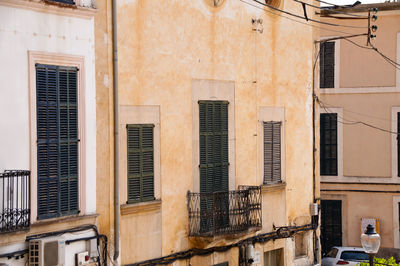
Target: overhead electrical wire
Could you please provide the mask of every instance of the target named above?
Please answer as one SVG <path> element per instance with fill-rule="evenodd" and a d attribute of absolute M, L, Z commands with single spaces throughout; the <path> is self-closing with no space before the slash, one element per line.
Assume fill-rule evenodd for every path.
<path fill-rule="evenodd" d="M 337 120 L 340 123 L 347 125 L 354 125 L 359 124 L 375 129 L 379 130 L 383 132 L 399 135 L 400 133 L 385 129 L 379 127 L 362 121 L 356 121 L 350 120 L 338 115 L 337 113 L 333 112 L 327 107 L 326 107 L 322 101 L 317 98 L 317 101 L 320 106 L 324 109 L 326 113 L 331 114 L 337 114 L 337 116 L 343 121 Z"/>
<path fill-rule="evenodd" d="M 361 116 L 368 117 L 376 120 L 385 121 L 390 121 L 395 122 L 398 120 L 396 119 L 389 119 L 378 116 L 376 116 L 359 112 L 353 111 L 346 108 L 343 108 L 343 111 L 346 112 Z M 322 103 L 328 108 L 335 108 L 335 106 L 326 103 Z"/>
<path fill-rule="evenodd" d="M 296 233 L 304 232 L 314 230 L 316 230 L 318 226 L 317 222 L 303 225 L 299 226 L 287 226 L 276 228 L 277 230 L 275 231 L 264 233 L 247 238 L 234 243 L 222 246 L 217 246 L 204 249 L 199 249 L 195 248 L 175 253 L 162 257 L 139 262 L 126 265 L 133 266 L 147 266 L 154 265 L 171 264 L 178 260 L 188 260 L 195 256 L 206 256 L 214 253 L 215 252 L 225 252 L 233 248 L 237 248 L 243 245 L 251 243 L 253 244 L 258 243 L 264 243 L 270 241 L 270 240 L 283 239 L 293 236 Z"/>
<path fill-rule="evenodd" d="M 244 0 L 238 0 L 241 2 L 245 4 L 249 5 L 253 7 L 267 12 L 273 15 L 281 17 L 297 23 L 312 27 L 328 31 L 333 32 L 345 34 L 353 34 L 353 33 L 337 30 L 330 29 L 320 26 L 312 24 L 307 23 L 302 21 L 299 21 L 290 17 L 285 16 L 281 14 L 273 12 L 274 11 L 264 9 L 264 8 L 258 6 Z"/>
<path fill-rule="evenodd" d="M 309 18 L 304 17 L 284 10 L 280 9 L 268 4 L 264 3 L 261 2 L 257 0 L 253 0 L 253 2 L 255 2 L 259 4 L 270 8 L 274 10 L 288 15 L 302 19 L 313 22 L 330 26 L 340 27 L 351 28 L 360 28 L 365 29 L 368 27 L 358 26 L 354 26 L 338 24 L 326 22 L 324 22 L 317 20 Z"/>
<path fill-rule="evenodd" d="M 329 5 L 330 5 L 335 8 L 339 7 L 343 8 L 347 8 L 356 6 L 357 5 L 362 3 L 358 1 L 357 0 L 354 4 L 350 5 L 339 5 L 328 2 L 321 0 L 315 0 L 315 1 Z"/>
<path fill-rule="evenodd" d="M 336 10 L 328 10 L 331 12 L 339 14 L 342 14 L 359 18 L 360 19 L 369 19 L 367 18 L 369 17 L 365 16 L 354 14 L 347 12 Z M 322 10 L 326 10 L 325 8 L 318 6 L 314 5 L 298 0 L 292 0 L 294 1 L 308 6 L 312 7 L 316 9 Z"/>

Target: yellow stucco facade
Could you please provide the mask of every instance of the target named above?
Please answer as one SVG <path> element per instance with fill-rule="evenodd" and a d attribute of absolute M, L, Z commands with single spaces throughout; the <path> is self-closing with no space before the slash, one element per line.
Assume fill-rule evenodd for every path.
<path fill-rule="evenodd" d="M 315 29 L 272 13 L 269 8 L 250 1 L 255 7 L 237 0 L 224 0 L 218 8 L 213 6 L 213 1 L 194 1 L 120 0 L 117 9 L 118 21 L 119 137 L 119 154 L 120 228 L 121 264 L 129 264 L 160 257 L 194 248 L 206 248 L 228 245 L 258 234 L 274 231 L 274 226 L 299 226 L 311 223 L 310 205 L 313 201 L 313 111 L 312 107 L 313 79 L 312 69 Z M 237 235 L 202 238 L 188 237 L 187 191 L 199 192 L 198 131 L 198 100 L 224 100 L 229 102 L 229 190 L 237 190 L 239 185 L 262 186 L 262 228 Z M 96 40 L 97 131 L 97 204 L 99 229 L 113 240 L 113 110 L 111 20 L 111 1 L 98 1 L 98 11 L 95 18 Z M 155 201 L 127 204 L 127 171 L 126 124 L 154 124 L 154 187 Z M 264 252 L 282 248 L 284 265 L 312 265 L 314 259 L 313 248 L 313 230 L 302 235 L 254 244 L 260 259 L 257 265 L 265 265 Z M 282 184 L 263 185 L 263 159 L 262 121 L 282 121 Z M 212 265 L 228 261 L 230 265 L 239 265 L 239 249 L 235 247 L 225 252 L 215 252 L 207 256 L 195 256 L 190 259 L 191 265 Z M 302 12 L 301 5 L 293 1 L 283 1 L 273 3 L 280 8 L 297 13 Z M 179 260 L 173 265 L 186 265 L 187 260 Z M 262 19 L 254 29 L 252 19 Z"/>

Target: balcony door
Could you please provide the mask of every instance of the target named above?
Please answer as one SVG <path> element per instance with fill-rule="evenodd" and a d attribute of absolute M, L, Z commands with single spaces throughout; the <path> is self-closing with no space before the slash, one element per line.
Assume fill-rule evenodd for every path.
<path fill-rule="evenodd" d="M 199 167 L 200 173 L 200 192 L 202 193 L 201 200 L 201 230 L 204 232 L 210 232 L 222 230 L 229 225 L 229 195 L 228 190 L 229 186 L 228 135 L 228 101 L 199 101 L 199 105 L 200 159 L 200 163 Z"/>

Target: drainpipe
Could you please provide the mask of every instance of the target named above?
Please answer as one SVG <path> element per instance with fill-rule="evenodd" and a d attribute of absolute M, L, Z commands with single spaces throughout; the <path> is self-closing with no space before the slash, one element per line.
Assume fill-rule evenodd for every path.
<path fill-rule="evenodd" d="M 115 262 L 118 259 L 119 255 L 120 230 L 119 225 L 119 142 L 119 130 L 118 107 L 119 107 L 118 100 L 118 59 L 117 36 L 117 0 L 112 0 L 112 29 L 113 37 L 112 35 L 113 57 L 113 81 L 114 103 L 114 168 L 114 256 L 113 258 Z"/>
<path fill-rule="evenodd" d="M 316 154 L 317 149 L 316 144 L 316 126 L 315 119 L 317 114 L 316 111 L 316 104 L 317 97 L 315 89 L 316 83 L 316 76 L 315 72 L 317 63 L 320 55 L 320 51 L 317 46 L 317 42 L 314 41 L 314 49 L 318 52 L 315 59 L 313 63 L 313 71 L 312 75 L 313 79 L 312 84 L 312 116 L 313 122 L 312 120 L 313 133 L 312 138 L 313 136 L 313 203 L 317 203 L 320 197 L 316 197 L 316 160 L 317 152 Z M 316 264 L 320 261 L 319 254 L 320 248 L 319 250 L 320 245 L 317 234 L 315 228 L 313 231 L 313 240 L 314 260 L 314 264 Z M 319 215 L 313 217 L 313 223 L 318 225 L 319 221 Z"/>

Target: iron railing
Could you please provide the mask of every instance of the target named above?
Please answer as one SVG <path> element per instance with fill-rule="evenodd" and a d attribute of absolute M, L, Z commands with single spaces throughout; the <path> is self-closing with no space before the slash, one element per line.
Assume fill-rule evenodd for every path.
<path fill-rule="evenodd" d="M 196 193 L 188 192 L 188 199 L 189 227 L 189 236 L 213 236 L 227 234 L 234 234 L 244 232 L 251 228 L 261 228 L 262 224 L 261 219 L 261 188 L 257 186 L 239 186 L 239 190 L 221 192 L 207 193 Z"/>
<path fill-rule="evenodd" d="M 3 173 L 0 173 L 0 233 L 17 231 L 27 229 L 30 227 L 30 171 L 20 170 L 7 170 Z"/>

